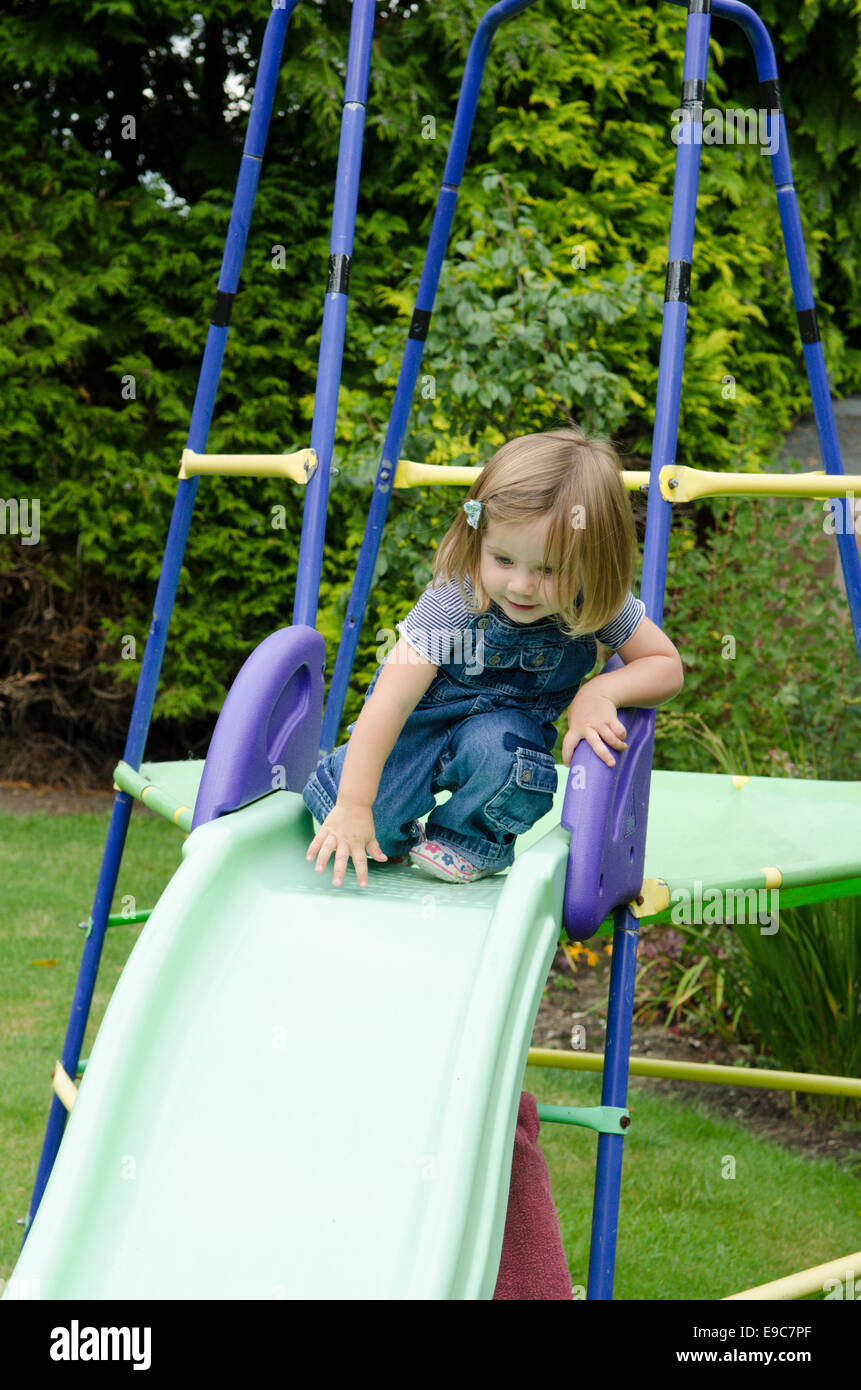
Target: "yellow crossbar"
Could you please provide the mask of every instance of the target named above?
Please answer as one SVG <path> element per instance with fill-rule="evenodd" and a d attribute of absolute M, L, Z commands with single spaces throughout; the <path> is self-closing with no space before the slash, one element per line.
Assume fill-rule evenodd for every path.
<path fill-rule="evenodd" d="M 394 488 L 402 488 L 443 484 L 470 487 L 483 470 L 478 466 L 453 466 L 425 464 L 408 460 L 399 460 L 393 484 Z M 635 490 L 649 485 L 649 471 L 623 471 L 622 476 L 627 490 Z"/>
<path fill-rule="evenodd" d="M 765 1089 L 861 1097 L 861 1079 L 714 1064 L 631 1056 L 629 1060 L 630 1076 L 642 1076 Z M 601 1072 L 604 1065 L 604 1054 L 550 1049 L 530 1049 L 527 1056 L 527 1065 L 532 1066 Z"/>
<path fill-rule="evenodd" d="M 826 1284 L 830 1282 L 836 1292 L 836 1285 L 845 1283 L 848 1287 L 844 1297 L 855 1298 L 856 1279 L 861 1286 L 861 1250 L 851 1255 L 837 1259 L 726 1297 L 723 1301 L 763 1301 L 801 1299 L 813 1293 L 825 1291 Z M 851 1279 L 852 1292 L 847 1291 Z"/>
<path fill-rule="evenodd" d="M 670 502 L 687 502 L 708 496 L 731 495 L 776 496 L 811 498 L 843 497 L 850 493 L 861 497 L 861 475 L 828 474 L 821 470 L 800 474 L 719 472 L 695 469 L 683 466 L 665 466 L 660 470 L 659 479 L 662 496 Z"/>
<path fill-rule="evenodd" d="M 316 470 L 318 463 L 316 450 L 306 449 L 290 454 L 272 455 L 242 454 L 198 454 L 186 448 L 182 454 L 179 475 L 179 479 L 186 479 L 195 474 L 216 474 L 246 476 L 282 476 L 304 485 L 310 480 Z"/>
<path fill-rule="evenodd" d="M 849 495 L 861 497 L 861 475 L 828 474 L 821 470 L 801 474 L 716 472 L 672 465 L 660 468 L 659 483 L 662 496 L 671 503 L 689 502 L 702 497 L 726 495 L 780 496 L 824 499 Z M 393 483 L 394 488 L 435 485 L 470 486 L 483 470 L 478 466 L 431 465 L 409 460 L 399 460 Z M 648 470 L 622 470 L 624 486 L 630 491 L 647 489 L 651 480 Z"/>

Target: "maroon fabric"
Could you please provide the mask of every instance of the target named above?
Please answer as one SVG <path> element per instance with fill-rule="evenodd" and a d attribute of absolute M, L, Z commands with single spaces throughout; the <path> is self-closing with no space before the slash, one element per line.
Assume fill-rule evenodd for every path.
<path fill-rule="evenodd" d="M 572 1286 L 551 1191 L 546 1161 L 537 1141 L 540 1127 L 534 1095 L 523 1092 L 521 1096 L 517 1122 L 508 1205 L 501 1258 L 494 1300 L 572 1300 Z"/>

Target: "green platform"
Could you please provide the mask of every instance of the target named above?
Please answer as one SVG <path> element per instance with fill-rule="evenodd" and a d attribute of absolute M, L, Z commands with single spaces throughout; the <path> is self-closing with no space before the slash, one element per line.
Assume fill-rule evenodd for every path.
<path fill-rule="evenodd" d="M 756 777 L 733 779 L 731 775 L 657 771 L 652 774 L 644 876 L 666 880 L 671 895 L 705 893 L 710 889 L 768 888 L 764 869 L 779 870 L 779 903 L 788 906 L 861 893 L 861 783 Z M 164 790 L 168 817 L 178 807 L 193 807 L 203 767 L 202 760 L 142 765 L 140 781 L 153 783 Z M 568 769 L 558 764 L 558 788 L 553 811 L 518 841 L 520 850 L 539 840 L 560 818 Z M 654 920 L 668 919 L 666 911 Z"/>

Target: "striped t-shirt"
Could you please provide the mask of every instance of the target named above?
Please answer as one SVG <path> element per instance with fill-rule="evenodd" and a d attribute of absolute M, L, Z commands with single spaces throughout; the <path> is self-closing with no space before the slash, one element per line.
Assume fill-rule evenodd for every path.
<path fill-rule="evenodd" d="M 403 621 L 397 624 L 397 630 L 417 653 L 432 664 L 439 666 L 451 661 L 451 653 L 458 650 L 464 631 L 476 615 L 467 608 L 457 582 L 451 581 L 435 589 L 428 587 Z M 630 590 L 620 610 L 610 621 L 595 632 L 594 636 L 606 646 L 616 651 L 633 635 L 645 615 L 645 605 Z M 465 586 L 470 598 L 475 593 L 471 578 L 466 575 Z"/>

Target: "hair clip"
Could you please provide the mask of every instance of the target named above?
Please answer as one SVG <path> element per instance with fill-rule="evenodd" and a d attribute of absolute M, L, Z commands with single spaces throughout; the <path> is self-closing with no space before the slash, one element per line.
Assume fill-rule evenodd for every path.
<path fill-rule="evenodd" d="M 468 524 L 474 529 L 478 529 L 483 503 L 479 500 L 472 499 L 467 501 L 463 504 L 463 508 L 467 515 Z"/>

